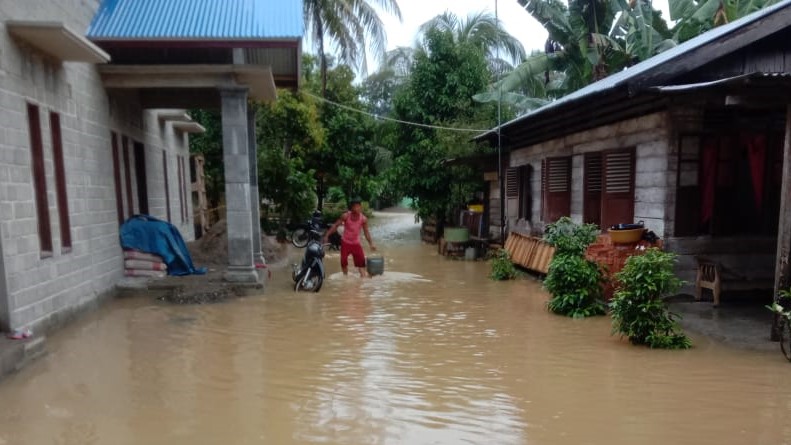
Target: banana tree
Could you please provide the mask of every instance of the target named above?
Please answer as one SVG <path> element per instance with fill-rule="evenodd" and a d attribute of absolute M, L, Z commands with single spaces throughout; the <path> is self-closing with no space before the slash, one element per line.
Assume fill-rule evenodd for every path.
<path fill-rule="evenodd" d="M 673 30 L 675 39 L 679 42 L 685 41 L 713 28 L 733 21 L 778 2 L 778 0 L 669 0 L 670 19 L 677 22 Z"/>
<path fill-rule="evenodd" d="M 561 97 L 604 77 L 656 54 L 675 45 L 659 12 L 654 10 L 647 0 L 635 0 L 630 4 L 623 0 L 571 0 L 568 7 L 558 0 L 518 0 L 528 12 L 545 27 L 549 34 L 544 53 L 533 53 L 519 66 L 490 88 L 488 92 L 477 95 L 476 100 L 487 102 L 497 100 L 516 105 L 522 112 L 528 111 L 550 100 Z"/>

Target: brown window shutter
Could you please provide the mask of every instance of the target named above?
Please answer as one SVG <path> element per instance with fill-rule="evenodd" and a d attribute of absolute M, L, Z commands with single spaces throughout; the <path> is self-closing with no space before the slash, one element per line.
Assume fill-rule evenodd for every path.
<path fill-rule="evenodd" d="M 70 250 L 72 245 L 70 222 L 64 154 L 63 149 L 61 124 L 60 115 L 55 112 L 50 112 L 50 125 L 52 140 L 53 155 L 56 190 L 56 194 L 59 216 L 61 243 L 64 252 Z"/>
<path fill-rule="evenodd" d="M 53 248 L 47 192 L 45 166 L 42 139 L 39 107 L 32 104 L 27 104 L 27 110 L 31 149 L 33 182 L 38 225 L 38 232 L 42 257 L 51 255 Z"/>
<path fill-rule="evenodd" d="M 113 163 L 116 205 L 117 215 L 119 225 L 124 223 L 124 219 L 123 199 L 121 169 L 120 166 L 120 159 L 117 133 L 111 132 L 111 143 Z"/>
<path fill-rule="evenodd" d="M 603 183 L 603 177 L 602 152 L 586 153 L 584 159 L 584 179 L 583 202 L 583 222 L 601 225 L 601 199 Z"/>
<path fill-rule="evenodd" d="M 544 222 L 553 222 L 561 217 L 570 215 L 571 199 L 571 157 L 546 158 L 542 163 L 542 178 L 543 200 L 542 206 Z"/>
<path fill-rule="evenodd" d="M 603 185 L 601 218 L 603 228 L 606 229 L 613 225 L 620 223 L 632 223 L 634 219 L 634 193 L 635 171 L 635 157 L 633 148 L 613 150 L 603 152 Z"/>
<path fill-rule="evenodd" d="M 123 135 L 122 140 L 123 156 L 124 160 L 125 178 L 126 185 L 127 205 L 127 217 L 134 215 L 134 205 L 132 187 L 132 165 L 130 161 L 130 154 L 129 139 Z"/>
<path fill-rule="evenodd" d="M 144 143 L 134 142 L 135 170 L 137 185 L 139 214 L 150 215 L 149 209 L 147 181 L 146 156 Z"/>
<path fill-rule="evenodd" d="M 519 189 L 518 172 L 517 168 L 508 168 L 506 171 L 506 198 L 514 198 L 518 197 L 519 193 Z"/>

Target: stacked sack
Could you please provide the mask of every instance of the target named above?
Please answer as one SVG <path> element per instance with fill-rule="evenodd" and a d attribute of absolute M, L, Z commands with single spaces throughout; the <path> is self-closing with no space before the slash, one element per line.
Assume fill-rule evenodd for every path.
<path fill-rule="evenodd" d="M 125 275 L 132 277 L 141 277 L 164 278 L 167 274 L 167 266 L 160 256 L 133 250 L 124 250 L 124 257 Z"/>

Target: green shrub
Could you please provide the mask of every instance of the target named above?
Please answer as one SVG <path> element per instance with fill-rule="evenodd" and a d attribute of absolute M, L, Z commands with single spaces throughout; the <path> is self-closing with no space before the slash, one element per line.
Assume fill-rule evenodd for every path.
<path fill-rule="evenodd" d="M 557 253 L 563 254 L 584 255 L 587 247 L 597 239 L 599 228 L 593 224 L 576 224 L 570 217 L 562 217 L 554 223 L 548 225 L 546 231 L 544 238 L 548 243 L 555 247 Z"/>
<path fill-rule="evenodd" d="M 584 255 L 588 246 L 595 241 L 598 233 L 598 227 L 592 224 L 576 224 L 566 216 L 553 223 L 548 225 L 544 239 L 556 249 L 543 286 L 553 295 L 548 303 L 548 310 L 558 314 L 578 318 L 605 314 L 605 305 L 601 298 L 602 294 L 603 275 L 597 264 L 586 259 Z"/>
<path fill-rule="evenodd" d="M 569 316 L 575 318 L 581 318 L 605 314 L 605 305 L 602 299 L 602 284 L 603 276 L 597 264 L 588 260 L 582 256 L 561 253 L 555 255 L 550 265 L 548 273 L 543 286 L 551 293 L 552 297 L 548 303 L 549 310 L 557 314 Z"/>
<path fill-rule="evenodd" d="M 494 253 L 491 260 L 491 268 L 490 279 L 499 281 L 506 280 L 510 280 L 515 278 L 517 274 L 517 271 L 513 263 L 511 262 L 509 253 L 505 249 L 501 249 Z"/>
<path fill-rule="evenodd" d="M 346 196 L 341 187 L 333 186 L 328 188 L 326 198 L 325 197 L 326 202 L 339 204 L 345 206 L 346 204 Z"/>
<path fill-rule="evenodd" d="M 348 209 L 345 204 L 341 206 L 336 204 L 326 204 L 322 212 L 322 218 L 325 223 L 332 224 L 338 220 Z M 373 212 L 368 202 L 362 202 L 362 213 L 369 218 L 373 217 Z"/>
<path fill-rule="evenodd" d="M 613 322 L 613 334 L 619 334 L 628 338 L 632 344 L 646 345 L 652 348 L 677 349 L 686 349 L 691 347 L 691 341 L 680 329 L 677 323 L 679 316 L 670 312 L 663 301 L 663 297 L 671 295 L 678 291 L 682 284 L 673 271 L 675 255 L 655 248 L 649 250 L 644 254 L 630 257 L 622 271 L 615 276 L 618 281 L 618 286 L 614 296 L 610 303 L 611 314 Z"/>

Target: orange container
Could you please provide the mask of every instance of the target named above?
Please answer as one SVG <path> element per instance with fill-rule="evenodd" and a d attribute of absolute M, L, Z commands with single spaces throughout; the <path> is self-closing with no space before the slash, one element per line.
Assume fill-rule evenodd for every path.
<path fill-rule="evenodd" d="M 645 230 L 643 227 L 638 229 L 618 230 L 611 230 L 608 232 L 613 243 L 616 244 L 624 244 L 637 243 L 641 239 L 643 234 Z"/>

